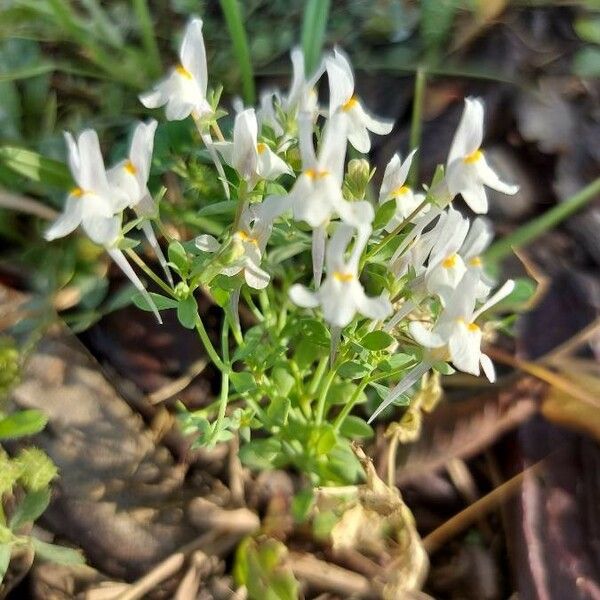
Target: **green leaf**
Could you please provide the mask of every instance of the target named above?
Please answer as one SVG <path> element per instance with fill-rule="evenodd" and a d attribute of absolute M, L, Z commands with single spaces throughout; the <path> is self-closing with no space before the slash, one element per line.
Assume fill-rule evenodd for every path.
<path fill-rule="evenodd" d="M 411 354 L 403 353 L 396 353 L 382 361 L 378 364 L 378 368 L 385 372 L 395 370 L 407 365 L 415 361 L 415 355 Z"/>
<path fill-rule="evenodd" d="M 18 506 L 10 520 L 10 529 L 15 530 L 26 523 L 35 521 L 46 509 L 50 501 L 51 496 L 51 492 L 49 488 L 34 491 L 30 491 Z"/>
<path fill-rule="evenodd" d="M 352 439 L 359 438 L 367 439 L 373 437 L 374 433 L 373 429 L 362 419 L 353 415 L 349 415 L 342 423 L 340 427 L 340 432 L 344 437 Z"/>
<path fill-rule="evenodd" d="M 51 72 L 55 70 L 55 65 L 48 63 L 34 65 L 24 68 L 16 69 L 12 71 L 4 72 L 0 73 L 0 82 L 9 82 L 27 79 Z"/>
<path fill-rule="evenodd" d="M 515 279 L 515 286 L 513 290 L 510 294 L 494 307 L 495 312 L 515 311 L 516 312 L 523 310 L 534 295 L 537 289 L 537 285 L 536 282 L 526 277 L 524 277 Z"/>
<path fill-rule="evenodd" d="M 378 207 L 373 223 L 373 230 L 376 231 L 383 228 L 387 225 L 394 215 L 396 210 L 396 200 L 392 199 L 384 203 Z"/>
<path fill-rule="evenodd" d="M 287 397 L 295 385 L 295 378 L 290 374 L 286 368 L 282 367 L 275 367 L 272 372 L 271 379 L 276 388 L 279 395 L 283 397 Z"/>
<path fill-rule="evenodd" d="M 152 292 L 148 292 L 154 302 L 158 310 L 176 309 L 180 303 L 177 300 Z M 136 307 L 142 310 L 152 312 L 153 309 L 150 307 L 145 298 L 140 292 L 137 292 L 133 295 L 132 300 Z"/>
<path fill-rule="evenodd" d="M 12 439 L 35 434 L 43 430 L 47 422 L 47 417 L 38 410 L 31 409 L 17 412 L 10 415 L 0 420 L 0 439 Z"/>
<path fill-rule="evenodd" d="M 308 487 L 303 489 L 294 495 L 291 507 L 292 515 L 296 523 L 303 523 L 307 520 L 310 510 L 314 504 L 315 498 L 312 488 Z"/>
<path fill-rule="evenodd" d="M 234 200 L 226 200 L 207 205 L 198 211 L 196 215 L 201 216 L 231 215 L 233 215 L 235 212 L 238 205 L 238 202 Z"/>
<path fill-rule="evenodd" d="M 194 329 L 198 318 L 198 309 L 196 301 L 193 295 L 191 295 L 177 303 L 177 317 L 182 326 L 189 329 Z"/>
<path fill-rule="evenodd" d="M 450 375 L 455 373 L 455 369 L 448 363 L 443 361 L 439 361 L 433 364 L 433 368 L 438 372 L 443 375 Z"/>
<path fill-rule="evenodd" d="M 284 544 L 280 541 L 262 536 L 261 539 L 247 538 L 239 545 L 236 553 L 233 571 L 235 581 L 238 586 L 245 586 L 251 599 L 270 600 L 295 600 L 299 597 L 299 586 L 294 576 L 287 557 L 288 551 Z"/>
<path fill-rule="evenodd" d="M 363 337 L 360 342 L 361 346 L 371 351 L 379 351 L 388 348 L 395 340 L 389 333 L 379 330 L 377 331 L 372 331 Z"/>
<path fill-rule="evenodd" d="M 246 33 L 239 6 L 238 0 L 220 0 L 221 5 L 232 42 L 234 54 L 238 63 L 241 75 L 243 92 L 243 97 L 245 104 L 250 105 L 254 104 L 255 100 L 255 90 L 254 77 Z"/>
<path fill-rule="evenodd" d="M 183 246 L 180 242 L 175 240 L 170 243 L 168 249 L 168 255 L 169 261 L 181 274 L 185 274 L 188 272 L 189 264 L 187 254 Z"/>
<path fill-rule="evenodd" d="M 305 59 L 305 75 L 310 76 L 317 67 L 324 43 L 330 5 L 330 0 L 308 0 L 305 5 L 301 37 L 302 47 Z"/>
<path fill-rule="evenodd" d="M 12 548 L 12 544 L 0 544 L 0 583 L 2 582 L 7 571 L 10 561 Z"/>
<path fill-rule="evenodd" d="M 66 166 L 62 163 L 52 159 L 46 158 L 35 152 L 23 148 L 8 146 L 0 147 L 0 164 L 4 164 L 8 168 L 17 173 L 35 182 L 66 189 L 73 186 L 73 181 Z"/>
<path fill-rule="evenodd" d="M 256 384 L 254 378 L 250 372 L 246 371 L 240 372 L 234 372 L 230 374 L 230 380 L 235 389 L 239 393 L 244 393 L 256 389 Z"/>
<path fill-rule="evenodd" d="M 273 425 L 282 426 L 286 424 L 291 405 L 291 400 L 286 397 L 278 397 L 272 400 L 267 410 L 267 415 Z"/>
<path fill-rule="evenodd" d="M 86 563 L 81 552 L 75 549 L 49 543 L 44 542 L 32 536 L 31 542 L 37 557 L 47 561 L 62 565 L 81 565 Z"/>
<path fill-rule="evenodd" d="M 354 361 L 346 361 L 339 367 L 338 372 L 339 376 L 346 379 L 356 379 L 361 378 L 370 373 L 371 369 L 369 365 L 361 363 Z"/>
<path fill-rule="evenodd" d="M 574 28 L 577 34 L 582 40 L 595 44 L 600 44 L 600 20 L 599 16 L 594 18 L 581 18 L 576 20 L 574 24 Z"/>
<path fill-rule="evenodd" d="M 445 43 L 449 35 L 454 19 L 456 13 L 460 5 L 460 0 L 422 0 L 421 5 L 421 19 L 420 26 L 422 39 L 429 53 L 435 55 Z"/>
<path fill-rule="evenodd" d="M 347 404 L 357 388 L 357 385 L 349 381 L 336 383 L 331 386 L 327 395 L 327 403 L 329 406 L 334 405 L 343 405 Z M 364 403 L 367 399 L 363 391 L 358 397 L 357 404 Z"/>
<path fill-rule="evenodd" d="M 266 439 L 259 439 L 251 441 L 241 447 L 239 453 L 239 457 L 242 463 L 252 469 L 259 470 L 267 470 L 276 468 L 277 464 L 277 460 L 281 454 L 281 442 L 276 438 L 270 438 Z"/>
<path fill-rule="evenodd" d="M 320 455 L 326 455 L 334 448 L 337 442 L 337 436 L 335 431 L 331 425 L 325 424 L 318 429 L 318 435 L 315 447 L 315 452 Z"/>

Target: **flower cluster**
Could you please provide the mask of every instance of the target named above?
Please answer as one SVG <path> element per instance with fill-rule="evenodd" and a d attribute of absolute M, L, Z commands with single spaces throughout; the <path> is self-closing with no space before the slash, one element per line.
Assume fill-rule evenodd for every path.
<path fill-rule="evenodd" d="M 312 283 L 292 281 L 285 294 L 300 315 L 306 308 L 323 317 L 331 332 L 332 360 L 344 328 L 367 318 L 367 329 L 393 337 L 396 345 L 411 345 L 418 350 L 419 363 L 403 376 L 372 415 L 371 420 L 438 362 L 447 360 L 458 370 L 494 379 L 494 367 L 482 349 L 481 315 L 511 292 L 514 282 L 506 282 L 493 294 L 494 282 L 485 272 L 481 256 L 493 234 L 482 216 L 471 221 L 452 206 L 459 195 L 476 214 L 487 212 L 486 186 L 513 195 L 518 187 L 502 182 L 487 162 L 482 150 L 484 109 L 480 99 L 468 98 L 445 164 L 431 186 L 413 190 L 407 182 L 416 148 L 404 160 L 396 153 L 385 169 L 376 206 L 365 195 L 372 173 L 368 167 L 363 181 L 350 192 L 345 167 L 348 144 L 361 153 L 370 152 L 372 135 L 390 134 L 394 123 L 371 115 L 355 92 L 354 74 L 347 56 L 337 48 L 323 58 L 315 72 L 307 76 L 302 51 L 292 50 L 293 79 L 288 93 L 268 89 L 261 97 L 258 108 L 237 106 L 231 141 L 221 137 L 217 109 L 209 99 L 206 57 L 200 19 L 193 19 L 188 26 L 180 49 L 180 64 L 140 99 L 147 108 L 166 107 L 165 114 L 170 121 L 192 117 L 221 177 L 227 199 L 232 195 L 238 201 L 231 227 L 218 238 L 202 233 L 195 238 L 195 251 L 207 257 L 205 275 L 193 280 L 205 285 L 217 276 L 231 278 L 231 308 L 236 314 L 242 286 L 263 291 L 274 277 L 266 261 L 274 228 L 283 222 L 311 237 Z M 151 223 L 158 215 L 157 207 L 147 187 L 156 121 L 137 125 L 128 157 L 106 172 L 95 132 L 85 130 L 76 141 L 66 134 L 70 167 L 77 185 L 67 198 L 64 212 L 45 234 L 49 240 L 69 234 L 80 224 L 91 239 L 102 245 L 141 292 L 146 292 L 119 248 L 123 210 L 132 207 L 173 288 L 169 267 L 155 238 Z M 323 80 L 327 79 L 329 106 L 320 105 L 318 91 Z M 373 284 L 369 268 L 378 267 L 380 285 Z"/>

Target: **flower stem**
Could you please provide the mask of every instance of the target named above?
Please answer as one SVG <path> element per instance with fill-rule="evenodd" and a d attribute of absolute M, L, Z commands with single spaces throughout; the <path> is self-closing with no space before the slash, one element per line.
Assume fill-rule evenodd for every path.
<path fill-rule="evenodd" d="M 309 385 L 308 391 L 308 395 L 311 397 L 315 395 L 317 391 L 329 362 L 329 358 L 325 356 L 320 359 L 311 381 Z"/>
<path fill-rule="evenodd" d="M 166 293 L 175 299 L 175 294 L 171 288 L 157 276 L 143 260 L 143 259 L 130 248 L 129 248 L 124 251 L 138 267 L 155 283 Z"/>
<path fill-rule="evenodd" d="M 361 270 L 368 261 L 372 257 L 394 239 L 404 228 L 429 202 L 428 198 L 425 198 L 413 211 L 410 215 L 403 220 L 393 231 L 385 235 L 384 238 L 369 251 L 365 254 L 361 261 Z"/>
<path fill-rule="evenodd" d="M 325 410 L 325 405 L 327 394 L 336 374 L 336 369 L 332 368 L 327 375 L 322 385 L 320 394 L 318 400 L 316 412 L 316 423 L 320 425 L 323 421 Z"/>
<path fill-rule="evenodd" d="M 215 366 L 222 372 L 229 371 L 229 366 L 222 361 L 209 338 L 201 318 L 198 316 L 196 323 L 196 330 L 201 341 L 209 357 Z"/>
<path fill-rule="evenodd" d="M 365 376 L 355 390 L 350 399 L 343 408 L 340 412 L 336 418 L 333 426 L 335 431 L 337 432 L 346 418 L 350 413 L 358 400 L 361 394 L 369 383 L 369 376 Z"/>
<path fill-rule="evenodd" d="M 488 260 L 499 260 L 510 254 L 514 249 L 527 245 L 596 198 L 600 193 L 600 178 L 598 178 L 565 201 L 559 204 L 538 217 L 530 221 L 507 236 L 493 244 L 483 256 Z"/>
<path fill-rule="evenodd" d="M 416 71 L 412 115 L 411 119 L 410 146 L 411 151 L 419 147 L 421 139 L 422 127 L 423 108 L 427 79 L 427 73 L 423 66 L 419 66 Z M 408 180 L 410 186 L 414 188 L 418 184 L 419 168 L 419 157 L 417 152 L 413 158 Z"/>
<path fill-rule="evenodd" d="M 219 404 L 219 410 L 216 422 L 215 421 L 214 431 L 220 431 L 225 414 L 228 402 L 229 390 L 229 334 L 229 326 L 227 318 L 223 318 L 223 322 L 221 336 L 221 343 L 223 360 L 227 365 L 227 370 L 222 370 L 222 377 Z"/>

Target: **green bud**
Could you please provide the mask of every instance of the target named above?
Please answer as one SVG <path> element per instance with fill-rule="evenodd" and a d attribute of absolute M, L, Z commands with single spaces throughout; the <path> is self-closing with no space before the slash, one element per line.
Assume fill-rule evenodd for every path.
<path fill-rule="evenodd" d="M 178 300 L 183 300 L 189 296 L 190 292 L 189 286 L 185 282 L 181 281 L 182 282 L 177 283 L 174 289 L 174 294 Z"/>
<path fill-rule="evenodd" d="M 348 197 L 359 200 L 365 197 L 368 184 L 373 176 L 375 169 L 372 170 L 369 163 L 365 158 L 359 159 L 352 159 L 348 164 L 346 176 L 344 182 L 344 190 Z"/>
<path fill-rule="evenodd" d="M 13 340 L 9 338 L 0 339 L 0 395 L 6 395 L 18 380 L 20 373 L 20 356 Z"/>
<path fill-rule="evenodd" d="M 0 497 L 4 494 L 11 491 L 22 473 L 22 469 L 20 465 L 9 457 L 4 451 L 0 449 Z"/>
<path fill-rule="evenodd" d="M 57 475 L 57 467 L 43 450 L 33 447 L 22 449 L 15 459 L 21 470 L 20 481 L 25 488 L 32 491 L 37 491 L 47 487 L 50 483 Z"/>

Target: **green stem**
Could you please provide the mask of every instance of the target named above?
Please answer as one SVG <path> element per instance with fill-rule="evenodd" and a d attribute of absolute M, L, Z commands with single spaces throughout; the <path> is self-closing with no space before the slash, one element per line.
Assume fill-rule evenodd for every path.
<path fill-rule="evenodd" d="M 242 18 L 239 4 L 237 0 L 220 0 L 221 6 L 233 45 L 233 50 L 239 65 L 242 82 L 243 95 L 245 103 L 250 105 L 254 104 L 256 95 L 255 90 L 254 78 L 246 32 Z"/>
<path fill-rule="evenodd" d="M 410 143 L 410 149 L 411 151 L 419 147 L 421 141 L 422 127 L 423 108 L 427 79 L 427 73 L 423 66 L 419 66 L 416 72 L 412 115 L 411 120 Z M 419 156 L 417 152 L 413 158 L 408 180 L 410 186 L 414 188 L 418 184 L 419 168 Z"/>
<path fill-rule="evenodd" d="M 153 75 L 157 75 L 161 73 L 162 69 L 159 50 L 157 44 L 151 17 L 148 7 L 147 0 L 133 0 L 133 8 L 136 15 L 145 52 L 151 65 L 151 70 Z"/>
<path fill-rule="evenodd" d="M 137 255 L 130 247 L 124 251 L 142 271 L 155 283 L 166 293 L 170 295 L 171 297 L 176 298 L 174 291 L 153 272 L 143 260 L 139 255 Z"/>
<path fill-rule="evenodd" d="M 214 429 L 216 432 L 220 431 L 225 415 L 228 402 L 229 390 L 229 365 L 227 369 L 222 371 L 222 377 L 219 404 L 219 410 Z M 221 336 L 221 343 L 223 360 L 228 366 L 229 360 L 229 326 L 227 318 L 223 318 L 223 322 Z"/>
<path fill-rule="evenodd" d="M 491 246 L 484 255 L 485 260 L 499 260 L 510 254 L 513 250 L 528 244 L 586 205 L 600 194 L 600 178 L 598 178 L 571 197 L 543 214 L 527 223 Z"/>
<path fill-rule="evenodd" d="M 318 400 L 316 412 L 316 423 L 320 425 L 323 421 L 325 410 L 325 406 L 327 394 L 336 374 L 336 369 L 332 368 L 324 380 Z"/>
<path fill-rule="evenodd" d="M 343 408 L 335 419 L 334 426 L 335 431 L 337 432 L 346 418 L 350 413 L 358 400 L 361 394 L 369 383 L 369 377 L 365 376 L 361 381 L 359 385 L 358 385 L 350 399 Z"/>
<path fill-rule="evenodd" d="M 383 239 L 370 250 L 364 256 L 361 260 L 361 271 L 364 266 L 375 254 L 381 250 L 397 236 L 428 203 L 429 201 L 427 196 L 413 211 L 410 215 L 403 220 L 393 231 L 385 235 Z"/>
<path fill-rule="evenodd" d="M 315 395 L 317 391 L 329 362 L 329 356 L 325 356 L 320 359 L 308 389 L 308 394 L 311 398 Z"/>
<path fill-rule="evenodd" d="M 224 363 L 219 356 L 209 338 L 201 318 L 198 316 L 196 324 L 196 330 L 201 341 L 209 357 L 215 366 L 222 372 L 229 371 L 229 366 L 224 364 Z"/>

